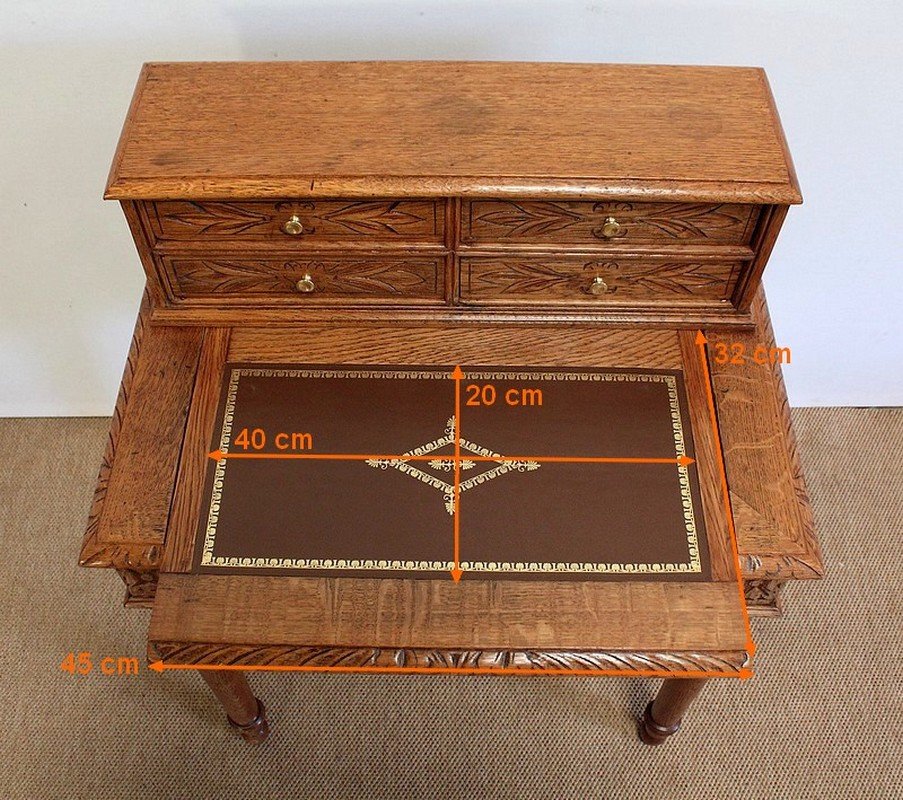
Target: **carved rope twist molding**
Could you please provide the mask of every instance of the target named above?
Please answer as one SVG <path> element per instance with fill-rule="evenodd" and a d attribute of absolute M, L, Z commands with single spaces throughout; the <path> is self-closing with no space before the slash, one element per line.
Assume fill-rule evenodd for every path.
<path fill-rule="evenodd" d="M 422 669 L 475 669 L 525 671 L 569 670 L 578 671 L 634 671 L 641 673 L 652 670 L 679 674 L 685 672 L 738 672 L 748 664 L 748 657 L 744 652 L 722 651 L 701 652 L 611 651 L 469 650 L 410 648 L 326 647 L 283 645 L 254 646 L 217 644 L 187 644 L 171 642 L 152 642 L 149 646 L 149 656 L 167 663 L 196 665 L 204 664 L 263 666 L 334 667 L 404 667 Z"/>

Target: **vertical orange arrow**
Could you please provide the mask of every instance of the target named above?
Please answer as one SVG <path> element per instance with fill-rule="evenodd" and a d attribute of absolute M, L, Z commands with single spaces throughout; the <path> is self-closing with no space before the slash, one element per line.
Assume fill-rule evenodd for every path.
<path fill-rule="evenodd" d="M 453 499 L 454 509 L 453 517 L 454 533 L 454 566 L 450 573 L 455 582 L 460 581 L 463 572 L 460 567 L 460 468 L 461 464 L 460 449 L 461 392 L 461 381 L 464 376 L 459 364 L 456 366 L 451 376 L 455 381 L 455 419 L 454 442 L 455 449 L 454 472 L 454 495 Z"/>
<path fill-rule="evenodd" d="M 743 612 L 746 631 L 747 651 L 748 655 L 752 658 L 756 648 L 752 636 L 750 623 L 741 573 L 741 566 L 737 538 L 729 496 L 729 492 L 722 450 L 709 368 L 706 353 L 707 340 L 700 329 L 696 334 L 695 342 L 698 347 L 703 374 L 707 390 L 707 398 L 713 432 L 715 437 L 717 459 L 721 480 L 724 508 L 727 519 L 729 533 L 734 557 L 740 601 Z"/>

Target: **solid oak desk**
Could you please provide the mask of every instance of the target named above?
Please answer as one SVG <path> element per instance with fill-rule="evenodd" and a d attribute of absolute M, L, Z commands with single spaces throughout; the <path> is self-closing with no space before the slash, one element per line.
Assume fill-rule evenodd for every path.
<path fill-rule="evenodd" d="M 753 611 L 776 612 L 779 587 L 788 579 L 819 577 L 821 565 L 777 364 L 759 365 L 751 356 L 758 345 L 774 346 L 759 279 L 789 204 L 801 200 L 767 85 L 760 70 L 585 65 L 371 63 L 367 64 L 162 64 L 144 68 L 114 163 L 106 196 L 121 200 L 149 278 L 83 546 L 81 564 L 116 568 L 127 582 L 127 604 L 154 605 L 149 653 L 169 664 L 549 671 L 670 675 L 641 728 L 646 742 L 669 735 L 706 676 L 740 674 L 749 667 L 745 612 L 720 477 L 719 447 L 723 450 L 746 602 Z M 500 369 L 668 372 L 681 376 L 695 464 L 672 466 L 699 480 L 694 509 L 706 550 L 695 576 L 633 573 L 618 581 L 554 573 L 493 575 L 478 566 L 460 580 L 418 575 L 210 574 L 196 568 L 203 516 L 211 510 L 211 449 L 227 365 L 422 368 L 498 365 Z M 240 672 L 204 669 L 203 674 L 248 738 L 261 737 L 266 723 Z M 708 352 L 709 387 L 694 336 L 700 327 L 709 339 L 747 348 L 739 363 L 717 364 Z M 613 541 L 601 533 L 586 563 L 602 562 Z M 513 477 L 492 489 L 505 499 L 517 492 Z M 720 444 L 710 426 L 709 391 L 720 427 Z M 612 409 L 600 426 L 628 423 Z M 424 562 L 434 566 L 448 559 L 432 553 Z M 300 550 L 292 564 L 311 561 Z"/>

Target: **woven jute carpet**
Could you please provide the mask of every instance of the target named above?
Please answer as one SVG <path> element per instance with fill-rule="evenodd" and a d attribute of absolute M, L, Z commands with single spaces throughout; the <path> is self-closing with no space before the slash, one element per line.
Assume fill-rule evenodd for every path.
<path fill-rule="evenodd" d="M 636 741 L 635 719 L 655 688 L 655 681 L 594 678 L 419 676 L 254 675 L 251 681 L 268 705 L 273 732 L 270 741 L 256 750 L 232 735 L 210 693 L 195 675 L 150 672 L 129 677 L 71 676 L 58 668 L 66 652 L 86 650 L 99 655 L 143 656 L 149 614 L 120 608 L 123 590 L 115 573 L 77 568 L 78 547 L 108 424 L 104 419 L 0 420 L 0 633 L 0 798 L 105 798 L 424 797 L 635 798 L 903 798 L 903 669 L 903 570 L 901 564 L 903 493 L 903 409 L 800 409 L 793 414 L 829 572 L 825 581 L 796 583 L 787 593 L 785 617 L 753 621 L 759 650 L 753 680 L 712 682 L 692 709 L 681 733 L 659 749 L 647 748 Z"/>

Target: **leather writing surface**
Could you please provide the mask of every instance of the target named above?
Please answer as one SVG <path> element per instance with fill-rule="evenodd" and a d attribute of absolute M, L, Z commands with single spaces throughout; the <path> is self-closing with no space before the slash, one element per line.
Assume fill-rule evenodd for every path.
<path fill-rule="evenodd" d="M 454 567 L 454 521 L 459 516 L 460 564 L 466 577 L 517 579 L 621 579 L 639 574 L 645 579 L 706 580 L 709 570 L 695 465 L 680 466 L 678 457 L 694 455 L 682 373 L 660 370 L 464 367 L 458 425 L 451 368 L 281 366 L 231 364 L 227 368 L 212 449 L 229 455 L 210 464 L 195 561 L 195 571 L 309 575 L 359 574 L 374 577 L 434 577 Z M 652 463 L 560 462 L 557 458 L 658 459 Z M 261 450 L 238 445 L 257 428 L 266 437 Z M 308 433 L 311 439 L 291 448 L 291 433 Z M 455 435 L 460 441 L 460 468 L 455 479 Z M 305 456 L 234 458 L 238 455 Z"/>

